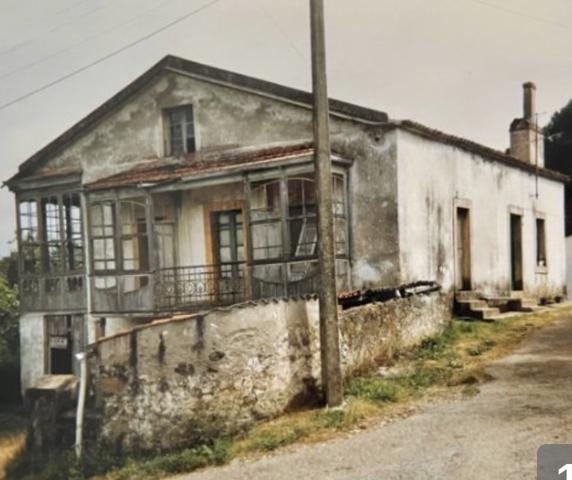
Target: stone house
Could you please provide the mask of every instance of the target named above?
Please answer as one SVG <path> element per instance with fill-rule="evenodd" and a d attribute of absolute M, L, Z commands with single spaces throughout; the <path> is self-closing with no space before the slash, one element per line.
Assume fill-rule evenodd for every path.
<path fill-rule="evenodd" d="M 239 303 L 251 299 L 290 296 L 315 292 L 316 252 L 315 196 L 313 175 L 311 94 L 168 55 L 144 74 L 29 159 L 7 183 L 16 196 L 22 301 L 21 332 L 23 389 L 29 387 L 42 375 L 76 373 L 75 353 L 84 350 L 87 344 L 165 315 Z M 385 113 L 335 100 L 330 101 L 338 290 L 345 291 L 431 280 L 441 284 L 452 310 L 455 294 L 461 304 L 483 315 L 493 314 L 476 301 L 504 298 L 538 299 L 562 297 L 565 283 L 563 184 L 567 177 L 544 168 L 539 131 L 534 123 L 534 86 L 525 83 L 525 115 L 511 124 L 511 146 L 507 154 L 409 121 L 392 120 Z"/>

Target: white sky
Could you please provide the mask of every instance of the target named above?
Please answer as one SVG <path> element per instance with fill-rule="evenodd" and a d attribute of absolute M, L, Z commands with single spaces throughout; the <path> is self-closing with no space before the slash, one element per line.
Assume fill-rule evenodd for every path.
<path fill-rule="evenodd" d="M 502 149 L 508 146 L 508 125 L 513 118 L 521 115 L 521 83 L 532 79 L 538 86 L 537 110 L 548 113 L 540 120 L 547 122 L 551 113 L 572 98 L 572 1 L 561 0 L 326 0 L 329 88 L 330 96 L 385 111 L 393 118 L 407 118 Z M 16 172 L 17 166 L 168 53 L 309 91 L 311 85 L 308 0 L 221 0 L 213 6 L 149 40 L 43 92 L 0 111 L 0 179 L 5 180 Z M 91 62 L 208 2 L 206 0 L 0 0 L 0 105 Z M 14 204 L 12 195 L 5 188 L 0 193 L 0 256 L 14 248 Z"/>

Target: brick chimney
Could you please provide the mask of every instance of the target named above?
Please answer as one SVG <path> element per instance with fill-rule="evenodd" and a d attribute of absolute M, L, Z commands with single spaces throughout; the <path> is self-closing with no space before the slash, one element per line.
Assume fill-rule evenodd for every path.
<path fill-rule="evenodd" d="M 536 88 L 535 83 L 528 82 L 523 85 L 523 118 L 518 118 L 513 121 L 510 126 L 510 155 L 533 165 L 544 167 L 544 139 L 542 133 L 537 124 L 536 107 Z"/>

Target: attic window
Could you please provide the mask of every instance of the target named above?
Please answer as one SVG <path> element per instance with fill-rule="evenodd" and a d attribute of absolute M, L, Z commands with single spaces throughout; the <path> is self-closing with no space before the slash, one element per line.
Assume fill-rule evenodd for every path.
<path fill-rule="evenodd" d="M 169 143 L 167 151 L 172 156 L 178 156 L 196 151 L 196 144 L 194 123 L 193 110 L 191 105 L 170 109 L 166 111 L 166 118 L 168 125 L 168 135 Z"/>

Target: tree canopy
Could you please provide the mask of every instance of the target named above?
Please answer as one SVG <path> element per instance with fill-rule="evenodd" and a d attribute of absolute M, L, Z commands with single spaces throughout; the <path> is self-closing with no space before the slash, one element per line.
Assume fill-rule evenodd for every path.
<path fill-rule="evenodd" d="M 544 129 L 545 139 L 545 164 L 547 168 L 561 172 L 572 177 L 572 100 L 560 110 L 554 113 L 549 123 Z M 572 235 L 572 185 L 567 184 L 565 188 L 566 222 L 566 235 Z"/>

